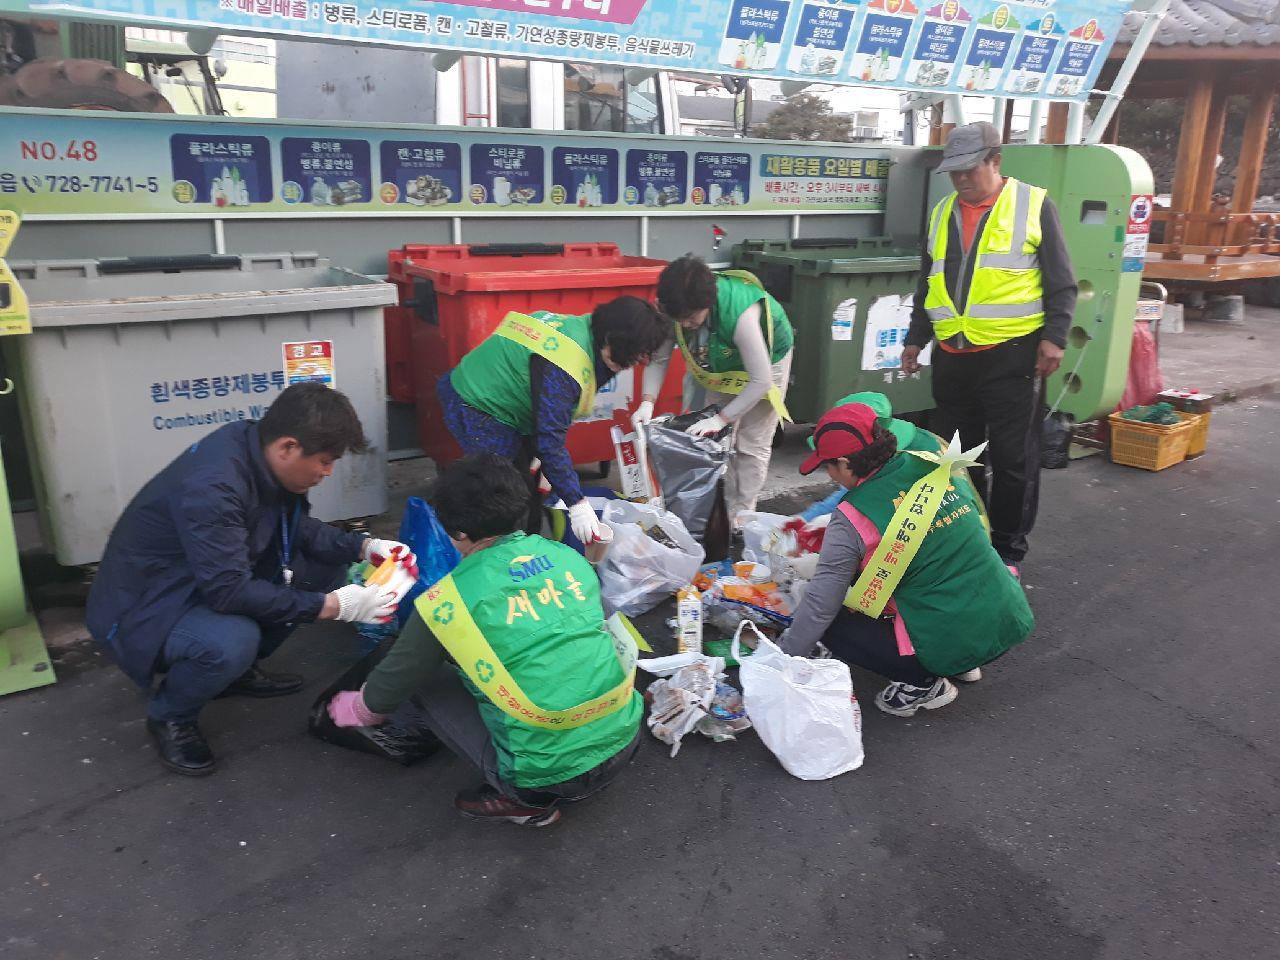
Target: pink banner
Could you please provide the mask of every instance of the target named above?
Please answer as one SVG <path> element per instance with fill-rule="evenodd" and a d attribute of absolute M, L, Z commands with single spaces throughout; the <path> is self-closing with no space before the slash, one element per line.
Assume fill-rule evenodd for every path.
<path fill-rule="evenodd" d="M 646 0 L 448 0 L 448 2 L 460 5 L 580 20 L 600 21 L 618 24 L 632 24 L 645 5 Z"/>

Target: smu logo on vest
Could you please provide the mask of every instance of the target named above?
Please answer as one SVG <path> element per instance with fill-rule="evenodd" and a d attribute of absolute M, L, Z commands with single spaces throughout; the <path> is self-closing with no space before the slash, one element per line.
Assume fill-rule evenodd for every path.
<path fill-rule="evenodd" d="M 546 555 L 537 556 L 527 555 L 513 558 L 509 563 L 508 570 L 511 579 L 516 582 L 522 582 L 554 569 L 555 565 Z"/>

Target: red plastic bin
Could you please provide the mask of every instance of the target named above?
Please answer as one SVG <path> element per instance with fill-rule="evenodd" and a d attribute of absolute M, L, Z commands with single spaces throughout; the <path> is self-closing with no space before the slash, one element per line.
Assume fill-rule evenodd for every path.
<path fill-rule="evenodd" d="M 657 281 L 666 261 L 623 255 L 614 243 L 571 244 L 409 245 L 389 253 L 389 279 L 398 286 L 399 305 L 386 311 L 387 370 L 392 399 L 415 401 L 420 445 L 440 465 L 458 458 L 460 451 L 443 422 L 436 394 L 437 379 L 457 365 L 464 355 L 491 334 L 507 313 L 542 310 L 568 314 L 587 314 L 598 305 L 623 294 L 654 300 Z M 575 463 L 586 464 L 613 460 L 611 410 L 604 410 L 600 419 L 579 421 L 569 431 L 567 445 Z M 674 356 L 656 406 L 659 413 L 679 412 L 684 365 Z M 620 374 L 600 396 L 603 402 L 618 390 L 629 396 L 627 410 L 638 403 L 640 367 Z"/>

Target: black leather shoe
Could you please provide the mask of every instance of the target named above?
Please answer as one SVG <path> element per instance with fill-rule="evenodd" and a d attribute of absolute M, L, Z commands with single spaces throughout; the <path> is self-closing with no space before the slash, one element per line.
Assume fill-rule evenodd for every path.
<path fill-rule="evenodd" d="M 300 675 L 281 673 L 268 673 L 255 665 L 230 684 L 218 697 L 243 696 L 266 698 L 293 694 L 302 688 L 304 681 Z"/>
<path fill-rule="evenodd" d="M 164 721 L 148 718 L 146 723 L 148 731 L 156 742 L 162 764 L 172 771 L 186 776 L 204 776 L 213 773 L 216 766 L 214 756 L 196 721 Z"/>

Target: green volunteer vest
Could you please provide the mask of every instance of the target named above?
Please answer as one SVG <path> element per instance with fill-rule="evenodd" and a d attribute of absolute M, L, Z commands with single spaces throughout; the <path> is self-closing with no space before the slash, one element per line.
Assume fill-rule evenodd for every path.
<path fill-rule="evenodd" d="M 530 349 L 503 336 L 491 335 L 465 355 L 449 376 L 452 385 L 464 402 L 525 435 L 530 435 L 534 430 L 529 366 Z M 590 315 L 574 316 L 538 311 L 528 315 L 558 329 L 576 343 L 594 360 L 595 354 L 591 336 Z"/>
<path fill-rule="evenodd" d="M 980 235 L 965 258 L 976 257 L 968 297 L 963 310 L 954 303 L 946 286 L 945 267 L 949 238 L 948 224 L 954 216 L 959 225 L 960 213 L 955 192 L 938 203 L 931 214 L 928 239 L 932 262 L 924 305 L 938 341 L 944 342 L 960 336 L 970 345 L 992 345 L 1032 333 L 1044 325 L 1041 275 L 1037 253 L 1041 238 L 1041 212 L 1047 191 L 1008 177 Z"/>
<path fill-rule="evenodd" d="M 717 296 L 715 307 L 716 323 L 709 332 L 708 347 L 708 369 L 714 373 L 744 370 L 744 362 L 734 342 L 734 336 L 739 318 L 749 307 L 762 300 L 767 301 L 773 321 L 773 348 L 771 354 L 771 363 L 780 362 L 792 348 L 794 337 L 792 327 L 783 308 L 768 292 L 741 279 L 718 274 L 716 278 Z M 768 343 L 769 331 L 763 328 L 766 319 L 762 316 L 762 329 Z"/>
<path fill-rule="evenodd" d="M 565 711 L 612 692 L 626 679 L 604 620 L 596 574 L 588 562 L 573 549 L 537 536 L 515 533 L 461 560 L 451 577 L 469 615 L 500 662 L 531 701 L 544 711 Z M 561 729 L 522 722 L 499 707 L 464 672 L 460 671 L 492 736 L 502 779 L 528 789 L 563 782 L 585 773 L 619 752 L 635 737 L 643 712 L 642 698 L 632 689 L 621 707 L 611 707 L 596 719 Z M 428 626 L 437 632 L 436 611 L 424 593 L 415 604 Z M 481 664 L 481 679 L 492 676 L 493 665 Z M 440 612 L 439 619 L 448 619 L 453 610 Z"/>
<path fill-rule="evenodd" d="M 985 663 L 1027 638 L 1035 623 L 1022 589 L 993 548 L 981 517 L 980 503 L 969 483 L 951 484 L 929 530 L 892 597 L 921 664 L 938 676 L 953 676 Z M 933 469 L 933 465 L 909 454 L 898 454 L 870 479 L 850 490 L 843 501 L 882 535 L 893 517 L 896 499 L 905 496 L 910 487 Z M 865 564 L 873 552 L 868 543 Z M 866 541 L 868 532 L 858 529 Z"/>

